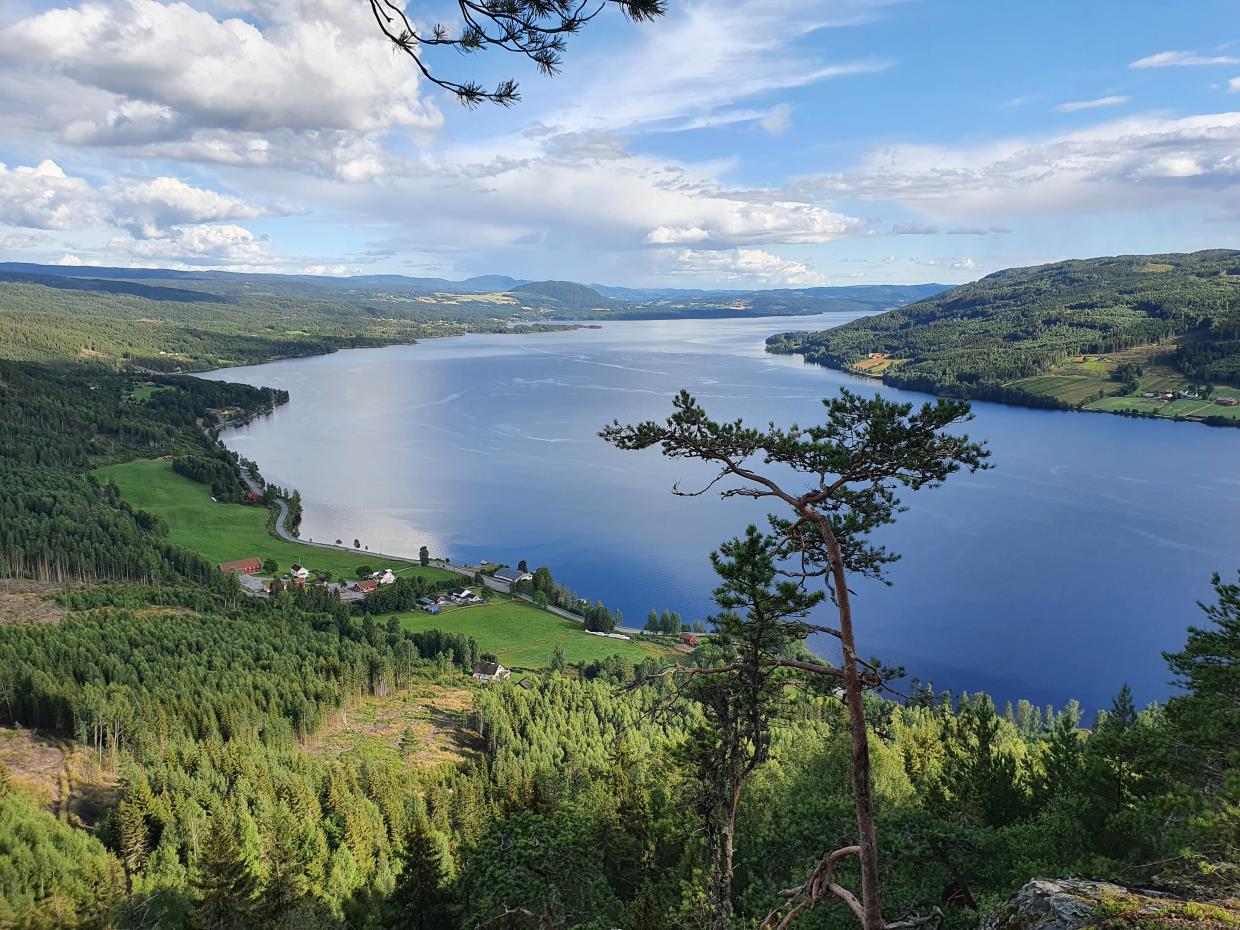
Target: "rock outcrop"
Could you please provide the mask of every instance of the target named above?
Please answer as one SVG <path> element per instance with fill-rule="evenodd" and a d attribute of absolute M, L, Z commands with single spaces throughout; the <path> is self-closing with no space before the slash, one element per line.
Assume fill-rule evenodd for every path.
<path fill-rule="evenodd" d="M 980 930 L 1237 930 L 1240 926 L 1240 889 L 1235 897 L 1224 896 L 1208 901 L 1190 899 L 1162 891 L 1136 890 L 1109 883 L 1074 879 L 1048 880 L 1032 880 L 1010 901 L 983 919 Z"/>

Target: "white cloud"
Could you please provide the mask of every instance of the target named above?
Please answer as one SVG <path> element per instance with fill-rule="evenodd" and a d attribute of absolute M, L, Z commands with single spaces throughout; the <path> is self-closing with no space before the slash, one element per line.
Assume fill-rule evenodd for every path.
<path fill-rule="evenodd" d="M 760 3 L 731 0 L 690 0 L 673 6 L 667 18 L 640 36 L 640 42 L 616 55 L 601 69 L 595 61 L 578 73 L 571 57 L 564 78 L 580 81 L 581 89 L 547 121 L 568 128 L 586 127 L 615 129 L 658 126 L 675 129 L 701 125 L 704 118 L 751 121 L 755 113 L 736 109 L 736 103 L 764 93 L 814 84 L 825 80 L 886 70 L 891 64 L 884 60 L 823 61 L 820 55 L 799 49 L 796 42 L 824 29 L 853 25 L 872 18 L 893 0 L 764 0 Z M 785 117 L 776 115 L 773 124 L 778 128 Z"/>
<path fill-rule="evenodd" d="M 114 249 L 122 251 L 139 262 L 174 266 L 223 265 L 233 268 L 269 268 L 273 262 L 264 245 L 250 230 L 233 224 L 204 225 L 175 228 L 162 237 L 132 240 L 115 239 L 108 244 Z"/>
<path fill-rule="evenodd" d="M 22 111 L 22 120 L 77 146 L 118 147 L 130 154 L 243 164 L 290 164 L 301 169 L 324 170 L 352 180 L 369 180 L 383 170 L 373 151 L 355 151 L 390 130 L 433 131 L 443 123 L 436 104 L 421 97 L 417 72 L 407 60 L 393 56 L 387 43 L 354 5 L 321 0 L 260 0 L 246 5 L 250 18 L 222 18 L 178 0 L 88 0 L 21 19 L 0 30 L 0 97 L 17 111 L 32 92 L 55 103 L 43 116 L 33 106 Z"/>
<path fill-rule="evenodd" d="M 1231 92 L 1240 92 L 1240 77 L 1229 79 L 1228 88 Z"/>
<path fill-rule="evenodd" d="M 189 185 L 175 178 L 160 177 L 149 181 L 105 188 L 102 193 L 110 204 L 113 222 L 129 230 L 135 237 L 146 238 L 156 237 L 169 227 L 180 224 L 264 216 L 265 211 L 238 198 Z"/>
<path fill-rule="evenodd" d="M 69 230 L 85 225 L 94 225 L 101 221 L 102 211 L 94 191 L 83 179 L 68 177 L 54 161 L 45 160 L 36 166 L 19 166 L 11 170 L 0 162 L 0 223 L 13 226 L 52 230 Z"/>
<path fill-rule="evenodd" d="M 1055 109 L 1061 112 L 1072 112 L 1117 106 L 1129 102 L 1130 97 L 1119 95 L 1114 95 L 1083 101 L 1068 102 L 1057 105 Z"/>
<path fill-rule="evenodd" d="M 1204 56 L 1194 51 L 1163 51 L 1129 63 L 1129 68 L 1136 69 L 1145 69 L 1171 67 L 1206 66 L 1240 64 L 1240 59 L 1232 56 Z"/>
<path fill-rule="evenodd" d="M 1194 201 L 1216 208 L 1240 204 L 1240 111 L 1171 119 L 1157 116 L 1135 117 L 1103 123 L 1082 130 L 1035 139 L 1009 138 L 974 147 L 896 145 L 872 150 L 854 171 L 802 179 L 769 195 L 811 203 L 840 197 L 877 201 L 893 201 L 927 219 L 969 227 L 990 226 L 1016 215 L 1078 214 L 1087 212 L 1144 210 L 1160 206 L 1181 208 Z"/>
<path fill-rule="evenodd" d="M 739 284 L 802 287 L 823 285 L 827 280 L 803 262 L 787 260 L 763 250 L 739 248 L 731 250 L 676 250 L 665 256 L 669 266 L 666 270 L 671 274 Z"/>
<path fill-rule="evenodd" d="M 68 175 L 54 162 L 47 160 L 34 167 L 20 166 L 11 170 L 0 164 L 0 225 L 69 233 L 109 233 L 105 251 L 127 264 L 220 264 L 249 267 L 271 263 L 265 244 L 240 225 L 208 222 L 262 216 L 265 211 L 236 197 L 193 186 L 175 178 L 163 177 L 147 180 L 121 179 L 96 188 L 82 178 Z M 59 243 L 55 237 L 17 233 L 5 236 L 0 244 L 13 249 L 46 251 Z M 59 261 L 69 264 L 78 259 L 76 251 L 66 253 Z"/>
<path fill-rule="evenodd" d="M 759 120 L 761 127 L 772 135 L 780 135 L 788 131 L 791 126 L 791 117 L 792 109 L 789 104 L 781 103 L 772 108 L 770 112 Z"/>
<path fill-rule="evenodd" d="M 648 233 L 645 240 L 648 243 L 661 245 L 702 242 L 711 238 L 711 234 L 706 230 L 697 226 L 674 228 L 666 226 L 660 226 Z"/>

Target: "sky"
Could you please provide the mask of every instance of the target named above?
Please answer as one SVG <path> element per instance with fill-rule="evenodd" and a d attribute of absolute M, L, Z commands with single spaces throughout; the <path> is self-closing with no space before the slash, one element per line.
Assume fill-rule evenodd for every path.
<path fill-rule="evenodd" d="M 427 50 L 425 62 L 446 79 L 519 80 L 523 99 L 516 107 L 465 109 L 386 45 L 360 0 L 0 0 L 0 260 L 316 274 L 507 275 L 639 287 L 769 288 L 870 283 L 966 282 L 1002 268 L 1099 255 L 1240 247 L 1240 15 L 1233 0 L 1046 0 L 1039 4 L 967 0 L 669 0 L 665 18 L 638 25 L 607 9 L 569 44 L 561 75 L 547 79 L 510 54 Z M 416 24 L 453 23 L 455 4 L 434 1 L 407 8 Z"/>

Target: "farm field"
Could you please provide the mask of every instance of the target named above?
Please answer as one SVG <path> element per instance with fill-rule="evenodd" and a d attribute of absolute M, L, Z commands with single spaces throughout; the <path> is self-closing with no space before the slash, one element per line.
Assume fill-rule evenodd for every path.
<path fill-rule="evenodd" d="M 370 564 L 376 571 L 389 566 L 398 575 L 410 576 L 419 574 L 431 579 L 455 577 L 445 571 L 413 564 L 380 559 L 365 551 L 346 552 L 284 541 L 267 532 L 267 508 L 214 502 L 207 487 L 174 472 L 169 461 L 157 460 L 137 460 L 96 469 L 95 474 L 100 481 L 115 483 L 130 506 L 156 514 L 168 525 L 171 539 L 177 545 L 198 552 L 214 563 L 256 556 L 276 560 L 282 573 L 295 561 L 314 571 L 329 571 L 337 578 L 353 578 L 359 564 Z"/>
<path fill-rule="evenodd" d="M 877 359 L 869 358 L 863 358 L 849 366 L 852 370 L 865 375 L 876 377 L 880 377 L 891 368 L 896 367 L 906 361 L 905 359 L 881 358 Z"/>
<path fill-rule="evenodd" d="M 1133 411 L 1171 418 L 1179 417 L 1198 418 L 1217 416 L 1240 421 L 1240 405 L 1231 407 L 1219 406 L 1211 400 L 1193 399 L 1179 399 L 1169 402 L 1156 398 L 1145 398 L 1139 395 L 1133 396 L 1110 397 L 1087 405 L 1086 409 L 1113 412 Z M 1212 397 L 1231 397 L 1240 401 L 1240 389 L 1225 387 L 1217 387 Z M 1144 390 L 1158 390 L 1151 387 L 1143 387 Z"/>
<path fill-rule="evenodd" d="M 1177 371 L 1166 364 L 1166 356 L 1175 350 L 1173 345 L 1138 347 L 1105 355 L 1081 356 L 1065 359 L 1045 374 L 1009 382 L 1006 386 L 1036 394 L 1050 396 L 1071 405 L 1081 405 L 1085 410 L 1107 412 L 1140 412 L 1168 418 L 1201 418 L 1217 416 L 1240 420 L 1240 408 L 1219 406 L 1210 399 L 1178 399 L 1170 402 L 1141 396 L 1144 392 L 1165 393 L 1189 389 L 1193 386 Z M 1122 385 L 1110 378 L 1117 367 L 1125 362 L 1140 366 L 1142 371 L 1135 394 L 1121 394 Z M 1219 386 L 1212 397 L 1240 397 L 1240 390 Z M 1098 398 L 1100 390 L 1107 396 Z"/>
<path fill-rule="evenodd" d="M 618 654 L 633 662 L 670 654 L 670 650 L 657 644 L 606 638 L 586 634 L 580 625 L 521 601 L 497 600 L 485 605 L 454 609 L 435 616 L 421 611 L 397 615 L 403 629 L 415 631 L 435 629 L 472 636 L 484 652 L 494 653 L 501 663 L 511 668 L 543 668 L 550 662 L 556 645 L 563 647 L 565 660 L 570 663 L 588 662 Z"/>

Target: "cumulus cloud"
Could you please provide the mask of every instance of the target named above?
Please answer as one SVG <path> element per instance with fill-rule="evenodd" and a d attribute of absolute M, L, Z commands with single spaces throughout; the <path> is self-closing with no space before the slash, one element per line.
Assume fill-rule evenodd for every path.
<path fill-rule="evenodd" d="M 669 274 L 729 282 L 799 287 L 824 285 L 827 280 L 803 262 L 785 259 L 761 249 L 738 248 L 731 250 L 704 250 L 682 249 L 673 251 L 664 256 Z"/>
<path fill-rule="evenodd" d="M 1055 109 L 1061 112 L 1073 112 L 1118 106 L 1129 102 L 1130 97 L 1119 95 L 1113 95 L 1089 100 L 1071 102 L 1067 102 L 1057 105 Z"/>
<path fill-rule="evenodd" d="M 1240 58 L 1229 56 L 1214 56 L 1202 55 L 1194 51 L 1162 51 L 1129 63 L 1129 68 L 1136 69 L 1146 69 L 1172 67 L 1207 66 L 1240 64 Z"/>
<path fill-rule="evenodd" d="M 82 178 L 70 176 L 55 162 L 47 160 L 36 166 L 0 167 L 0 226 L 70 233 L 111 233 L 105 251 L 124 263 L 188 265 L 201 264 L 252 267 L 271 264 L 265 243 L 243 226 L 216 221 L 263 216 L 266 211 L 239 198 L 191 185 L 172 177 L 120 180 L 96 188 Z M 0 244 L 11 249 L 45 249 L 58 243 L 54 236 L 17 232 L 5 235 Z M 63 255 L 61 262 L 80 260 L 73 251 Z"/>
<path fill-rule="evenodd" d="M 282 148 L 291 149 L 290 158 L 312 166 L 326 161 L 341 175 L 363 180 L 376 174 L 377 163 L 348 155 L 353 141 L 397 129 L 426 130 L 441 126 L 442 116 L 433 103 L 421 97 L 416 69 L 391 55 L 385 41 L 354 7 L 325 0 L 264 0 L 250 4 L 251 19 L 223 18 L 185 3 L 156 0 L 89 0 L 20 19 L 0 31 L 0 92 L 14 98 L 24 92 L 29 74 L 52 88 L 59 105 L 44 127 L 72 145 L 119 146 L 143 154 L 238 163 L 279 162 Z M 306 158 L 303 149 L 318 147 L 329 157 Z M 77 113 L 68 112 L 74 100 L 80 101 Z"/>
<path fill-rule="evenodd" d="M 160 177 L 153 180 L 126 185 L 115 185 L 104 188 L 101 193 L 110 206 L 114 223 L 127 229 L 137 238 L 155 238 L 174 225 L 243 218 L 254 218 L 264 215 L 265 210 L 235 197 L 192 186 L 172 177 Z"/>
<path fill-rule="evenodd" d="M 94 188 L 84 178 L 68 176 L 56 162 L 46 160 L 35 166 L 19 166 L 11 170 L 0 163 L 0 223 L 12 226 L 64 231 L 106 226 L 124 228 L 138 238 L 154 238 L 165 234 L 170 227 L 216 220 L 260 217 L 267 212 L 236 197 L 193 186 L 173 177 L 160 177 L 148 180 L 125 180 Z"/>
<path fill-rule="evenodd" d="M 271 261 L 264 243 L 249 230 L 234 224 L 204 224 L 173 228 L 161 237 L 132 240 L 116 239 L 108 244 L 143 263 L 183 265 L 228 266 L 234 268 L 249 268 L 270 267 Z"/>
<path fill-rule="evenodd" d="M 103 212 L 95 192 L 83 179 L 68 177 L 54 161 L 45 160 L 36 166 L 19 166 L 11 170 L 0 162 L 0 224 L 51 230 L 68 230 L 102 221 Z"/>

